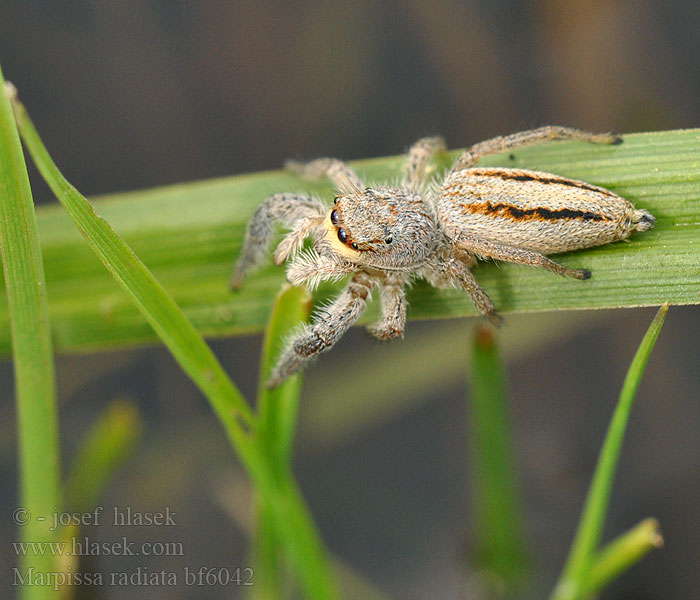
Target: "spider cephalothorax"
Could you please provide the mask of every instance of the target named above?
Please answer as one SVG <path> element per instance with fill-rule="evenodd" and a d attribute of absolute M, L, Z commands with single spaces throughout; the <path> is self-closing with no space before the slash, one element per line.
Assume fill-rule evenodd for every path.
<path fill-rule="evenodd" d="M 334 250 L 344 255 L 357 264 L 388 270 L 415 268 L 425 263 L 435 248 L 435 221 L 429 206 L 418 193 L 398 187 L 378 186 L 336 196 L 328 220 L 333 229 L 329 234 L 340 242 L 334 245 Z"/>
<path fill-rule="evenodd" d="M 278 264 L 290 259 L 286 277 L 292 284 L 314 287 L 321 281 L 353 274 L 345 290 L 287 344 L 267 384 L 274 387 L 321 352 L 330 349 L 363 312 L 372 289 L 379 286 L 382 318 L 368 330 L 378 339 L 390 339 L 403 334 L 406 317 L 405 286 L 411 278 L 423 277 L 436 287 L 459 287 L 469 294 L 480 312 L 495 322 L 500 321 L 492 302 L 469 270 L 478 257 L 538 266 L 560 274 L 585 279 L 591 275 L 587 270 L 566 268 L 545 255 L 603 244 L 628 237 L 633 232 L 652 228 L 656 219 L 647 211 L 635 209 L 629 201 L 603 188 L 554 175 L 520 169 L 474 167 L 480 156 L 551 139 L 577 139 L 591 142 L 616 143 L 621 139 L 608 134 L 598 135 L 561 127 L 545 127 L 479 143 L 462 154 L 439 184 L 426 186 L 428 165 L 435 153 L 445 148 L 441 138 L 422 138 L 410 148 L 402 185 L 366 187 L 356 173 L 342 161 L 325 158 L 306 164 L 290 163 L 290 169 L 311 178 L 327 175 L 338 189 L 331 208 L 312 197 L 293 194 L 274 194 L 259 207 L 248 226 L 243 249 L 232 278 L 232 287 L 238 287 L 247 273 L 263 262 L 277 220 L 291 229 L 273 253 Z M 303 240 L 311 236 L 312 248 L 303 251 Z"/>

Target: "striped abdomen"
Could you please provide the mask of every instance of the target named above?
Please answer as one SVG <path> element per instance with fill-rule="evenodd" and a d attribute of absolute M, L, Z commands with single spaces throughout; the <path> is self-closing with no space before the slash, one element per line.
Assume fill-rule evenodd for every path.
<path fill-rule="evenodd" d="M 476 167 L 455 172 L 444 181 L 439 193 L 437 210 L 442 230 L 452 239 L 457 240 L 462 231 L 495 241 L 547 254 L 551 254 L 605 244 L 628 237 L 634 231 L 643 231 L 654 226 L 654 217 L 646 211 L 636 210 L 630 202 L 608 190 L 579 181 L 540 172 L 508 168 Z"/>

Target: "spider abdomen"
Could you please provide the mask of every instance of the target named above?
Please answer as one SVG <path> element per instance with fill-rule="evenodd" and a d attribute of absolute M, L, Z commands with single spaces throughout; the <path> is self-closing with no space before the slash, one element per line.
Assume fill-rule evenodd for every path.
<path fill-rule="evenodd" d="M 437 210 L 441 227 L 449 238 L 456 240 L 463 234 L 474 234 L 490 240 L 546 254 L 552 254 L 600 245 L 626 238 L 634 231 L 642 231 L 653 227 L 654 219 L 648 212 L 638 210 L 626 199 L 606 189 L 580 181 L 541 172 L 509 168 L 476 167 L 456 171 L 446 178 L 439 191 Z"/>

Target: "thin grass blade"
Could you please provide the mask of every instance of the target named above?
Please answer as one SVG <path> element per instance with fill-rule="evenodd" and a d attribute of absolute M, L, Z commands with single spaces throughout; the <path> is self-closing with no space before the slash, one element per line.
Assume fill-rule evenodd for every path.
<path fill-rule="evenodd" d="M 289 378 L 281 385 L 269 390 L 265 384 L 286 340 L 292 331 L 308 319 L 311 309 L 311 296 L 305 288 L 296 288 L 285 284 L 277 297 L 266 329 L 261 360 L 258 400 L 258 413 L 259 421 L 257 434 L 265 446 L 271 453 L 274 463 L 282 470 L 287 470 L 290 465 L 302 379 L 301 375 L 296 375 Z"/>
<path fill-rule="evenodd" d="M 632 405 L 649 357 L 661 330 L 669 306 L 664 304 L 657 313 L 645 335 L 633 359 L 622 387 L 621 393 L 605 438 L 572 547 L 561 577 L 552 595 L 552 600 L 572 600 L 584 597 L 583 592 L 590 575 L 600 541 L 610 497 L 611 490 Z"/>
<path fill-rule="evenodd" d="M 234 386 L 202 338 L 178 307 L 172 297 L 109 224 L 106 220 L 99 216 L 87 200 L 66 180 L 49 155 L 23 106 L 16 101 L 14 106 L 21 135 L 40 172 L 102 263 L 123 288 L 185 371 L 209 397 L 218 399 L 214 407 L 223 423 L 233 424 L 239 416 L 249 425 L 253 422 L 252 413 L 240 393 Z"/>
<path fill-rule="evenodd" d="M 650 551 L 663 545 L 663 539 L 659 530 L 659 523 L 654 519 L 649 517 L 630 530 L 609 543 L 599 551 L 591 567 L 587 578 L 583 585 L 582 597 L 586 598 L 596 596 L 612 581 L 642 559 Z"/>
<path fill-rule="evenodd" d="M 9 309 L 9 330 L 11 334 L 14 365 L 18 432 L 19 473 L 20 477 L 19 505 L 13 515 L 22 542 L 50 543 L 56 539 L 56 532 L 51 531 L 52 515 L 60 505 L 60 457 L 53 354 L 44 273 L 32 196 L 23 155 L 11 105 L 7 95 L 3 77 L 0 70 L 0 180 L 0 249 Z M 27 579 L 27 573 L 35 573 L 45 581 L 58 570 L 53 555 L 45 550 L 36 554 L 17 552 L 22 581 Z M 21 587 L 20 594 L 23 599 L 39 599 L 53 597 L 51 586 L 29 585 Z M 38 581 L 29 576 L 28 581 Z"/>
<path fill-rule="evenodd" d="M 301 374 L 290 377 L 281 385 L 273 389 L 268 389 L 265 384 L 286 339 L 292 330 L 308 318 L 311 306 L 311 295 L 304 289 L 286 285 L 278 294 L 269 319 L 263 344 L 258 399 L 258 420 L 257 437 L 268 454 L 279 478 L 291 478 L 291 455 L 301 388 Z M 289 557 L 284 554 L 279 535 L 275 528 L 271 508 L 262 494 L 254 492 L 255 525 L 252 534 L 251 556 L 256 576 L 256 585 L 251 591 L 251 597 L 257 600 L 281 600 L 289 595 L 291 589 Z"/>

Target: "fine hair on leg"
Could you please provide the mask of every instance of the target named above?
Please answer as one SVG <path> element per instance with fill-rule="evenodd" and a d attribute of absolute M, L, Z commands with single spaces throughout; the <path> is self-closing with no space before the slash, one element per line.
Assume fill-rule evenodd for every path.
<path fill-rule="evenodd" d="M 426 181 L 428 170 L 428 165 L 436 154 L 446 149 L 445 140 L 439 136 L 421 138 L 412 145 L 408 152 L 403 180 L 403 186 L 415 191 L 420 191 Z"/>
<path fill-rule="evenodd" d="M 537 252 L 496 242 L 467 234 L 461 234 L 457 243 L 463 249 L 480 257 L 543 268 L 558 274 L 579 279 L 589 279 L 592 273 L 586 269 L 574 269 L 568 268 L 556 262 Z"/>
<path fill-rule="evenodd" d="M 314 180 L 320 179 L 324 176 L 328 177 L 338 191 L 345 193 L 350 193 L 358 191 L 362 189 L 364 185 L 361 179 L 352 168 L 342 161 L 331 158 L 320 158 L 307 163 L 296 161 L 286 161 L 285 168 L 307 179 Z"/>
<path fill-rule="evenodd" d="M 518 147 L 535 144 L 546 141 L 561 140 L 579 140 L 593 143 L 614 144 L 621 142 L 621 137 L 611 133 L 596 134 L 591 132 L 560 126 L 546 126 L 505 136 L 499 136 L 476 144 L 467 149 L 456 161 L 450 170 L 449 174 L 462 169 L 472 167 L 485 155 L 501 153 Z"/>
<path fill-rule="evenodd" d="M 375 284 L 375 280 L 367 274 L 362 272 L 355 275 L 340 295 L 328 306 L 319 310 L 315 316 L 312 324 L 306 326 L 288 340 L 267 383 L 267 387 L 274 387 L 280 384 L 284 379 L 303 368 L 309 360 L 333 347 L 348 329 L 354 324 L 364 311 L 371 289 Z"/>
<path fill-rule="evenodd" d="M 407 303 L 404 286 L 406 282 L 405 274 L 392 274 L 384 279 L 380 288 L 380 296 L 381 318 L 374 324 L 368 327 L 369 333 L 376 338 L 382 340 L 390 340 L 402 335 L 405 328 Z"/>
<path fill-rule="evenodd" d="M 309 196 L 287 193 L 271 195 L 260 205 L 249 222 L 246 231 L 240 256 L 235 265 L 230 282 L 231 289 L 238 289 L 246 275 L 258 268 L 264 261 L 267 255 L 272 237 L 277 223 L 293 228 L 298 221 L 323 216 L 326 210 L 325 206 L 319 200 Z"/>

